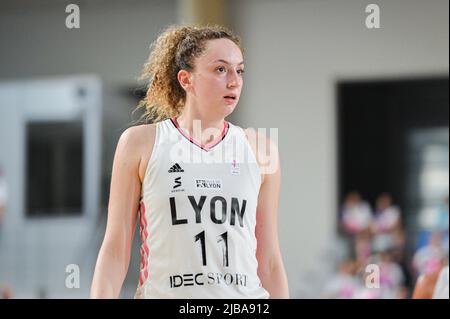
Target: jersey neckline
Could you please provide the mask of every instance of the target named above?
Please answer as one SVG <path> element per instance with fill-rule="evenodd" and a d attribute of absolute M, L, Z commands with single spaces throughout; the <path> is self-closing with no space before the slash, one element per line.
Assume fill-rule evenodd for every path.
<path fill-rule="evenodd" d="M 220 135 L 214 140 L 206 144 L 202 144 L 186 133 L 184 131 L 180 126 L 175 116 L 169 119 L 172 124 L 180 134 L 193 144 L 205 151 L 208 152 L 213 148 L 216 146 L 224 139 L 228 132 L 230 128 L 230 126 L 229 122 L 225 121 L 224 122 L 224 126 Z"/>

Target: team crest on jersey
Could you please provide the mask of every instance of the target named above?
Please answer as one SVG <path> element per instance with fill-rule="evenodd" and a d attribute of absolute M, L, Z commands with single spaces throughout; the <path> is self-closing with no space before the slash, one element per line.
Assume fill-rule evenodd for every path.
<path fill-rule="evenodd" d="M 240 175 L 240 164 L 236 162 L 236 161 L 234 158 L 231 164 L 231 168 L 230 171 L 232 175 Z"/>
<path fill-rule="evenodd" d="M 195 184 L 195 188 L 198 189 L 204 189 L 221 190 L 222 188 L 222 181 L 218 179 L 197 179 L 197 178 L 194 180 Z"/>

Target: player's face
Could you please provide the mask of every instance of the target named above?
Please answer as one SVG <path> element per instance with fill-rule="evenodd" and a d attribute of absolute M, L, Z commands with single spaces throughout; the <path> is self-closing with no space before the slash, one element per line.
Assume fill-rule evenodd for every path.
<path fill-rule="evenodd" d="M 204 53 L 194 61 L 195 65 L 192 74 L 192 97 L 202 113 L 214 118 L 223 118 L 232 113 L 239 100 L 243 84 L 243 72 L 244 70 L 243 57 L 241 50 L 234 42 L 228 39 L 217 39 L 207 41 Z"/>

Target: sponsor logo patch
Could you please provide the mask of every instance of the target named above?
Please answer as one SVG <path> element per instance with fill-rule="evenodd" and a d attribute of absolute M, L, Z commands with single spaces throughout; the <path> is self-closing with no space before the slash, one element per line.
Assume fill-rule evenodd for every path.
<path fill-rule="evenodd" d="M 205 179 L 195 178 L 194 180 L 195 188 L 198 189 L 204 189 L 221 190 L 222 188 L 222 181 L 218 179 Z"/>

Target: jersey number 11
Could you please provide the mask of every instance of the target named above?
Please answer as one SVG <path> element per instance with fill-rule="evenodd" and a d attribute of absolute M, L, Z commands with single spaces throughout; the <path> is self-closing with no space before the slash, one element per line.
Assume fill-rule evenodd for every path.
<path fill-rule="evenodd" d="M 228 251 L 228 237 L 227 232 L 224 232 L 224 233 L 218 236 L 218 238 L 217 243 L 222 246 L 223 260 L 223 264 L 224 268 L 229 266 Z M 207 266 L 206 255 L 205 235 L 205 231 L 203 231 L 201 232 L 195 236 L 195 241 L 196 243 L 199 239 L 200 240 L 201 246 L 202 260 L 203 266 Z"/>

